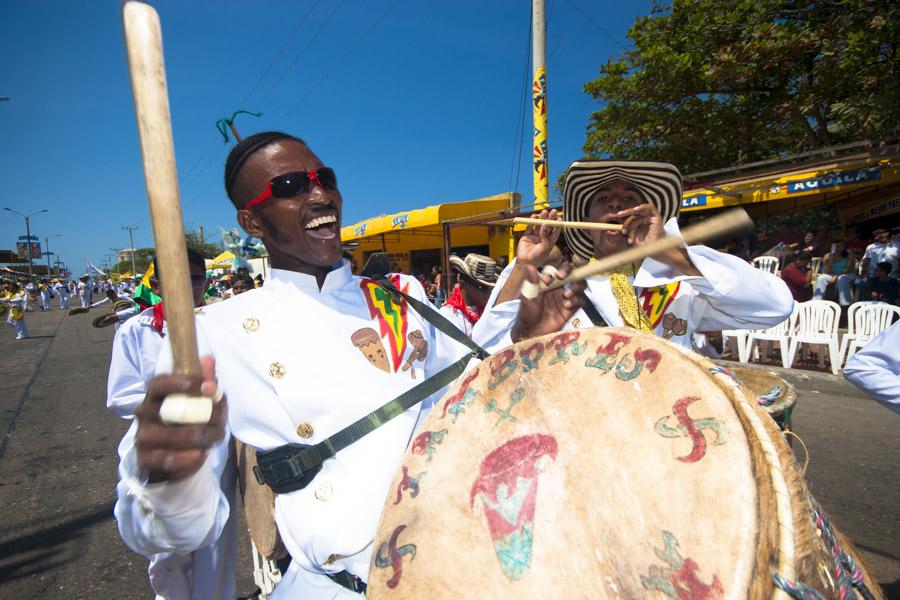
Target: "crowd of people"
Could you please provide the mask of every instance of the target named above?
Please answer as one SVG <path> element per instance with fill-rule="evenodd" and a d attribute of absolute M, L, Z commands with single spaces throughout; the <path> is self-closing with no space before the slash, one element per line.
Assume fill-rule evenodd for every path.
<path fill-rule="evenodd" d="M 339 216 L 343 201 L 334 174 L 302 140 L 278 131 L 246 137 L 229 153 L 224 185 L 243 229 L 264 242 L 272 264 L 265 281 L 240 269 L 229 277 L 210 278 L 203 257 L 187 249 L 202 373 L 190 375 L 175 372 L 165 309 L 166 290 L 153 278 L 150 286 L 162 301 L 137 311 L 132 286 L 82 278 L 77 286 L 49 281 L 80 297 L 85 310 L 95 306 L 90 294 L 105 294 L 113 309 L 101 325 L 116 323 L 108 385 L 107 406 L 131 424 L 118 449 L 120 461 L 115 517 L 125 544 L 150 559 L 149 578 L 158 598 L 235 598 L 237 479 L 248 475 L 235 467 L 235 452 L 256 454 L 255 480 L 238 488 L 249 494 L 265 485 L 275 499 L 272 514 L 254 525 L 276 533 L 284 551 L 275 598 L 358 599 L 365 593 L 374 533 L 383 508 L 384 493 L 398 469 L 407 445 L 433 405 L 436 389 L 428 381 L 437 375 L 445 385 L 471 363 L 509 345 L 549 333 L 593 327 L 626 327 L 665 339 L 684 349 L 695 349 L 704 332 L 736 328 L 766 329 L 784 321 L 794 309 L 793 268 L 802 273 L 802 257 L 814 252 L 828 261 L 821 277 L 833 277 L 839 293 L 848 291 L 840 277 L 854 272 L 855 253 L 860 250 L 864 276 L 851 280 L 851 290 L 868 298 L 891 291 L 878 283 L 897 276 L 897 244 L 879 230 L 874 242 L 817 240 L 815 233 L 774 242 L 799 254 L 777 275 L 752 267 L 753 245 L 742 240 L 721 252 L 704 246 L 682 246 L 548 292 L 540 285 L 566 278 L 575 262 L 584 264 L 679 233 L 678 215 L 682 190 L 681 173 L 671 164 L 605 160 L 576 162 L 569 168 L 563 192 L 566 220 L 622 225 L 620 230 L 568 229 L 531 224 L 517 242 L 515 259 L 508 263 L 475 253 L 451 257 L 449 274 L 435 266 L 428 275 L 387 274 L 377 279 L 357 274 L 342 252 Z M 164 405 L 186 396 L 209 400 L 210 412 L 198 421 L 186 421 Z M 17 332 L 24 329 L 25 289 L 10 281 L 1 293 Z M 364 422 L 338 449 L 322 454 L 349 424 Z M 860 386 L 870 380 L 865 366 L 860 369 Z M 534 216 L 556 221 L 556 210 Z M 806 288 L 820 283 L 803 272 Z"/>
<path fill-rule="evenodd" d="M 863 236 L 859 227 L 849 227 L 842 236 L 831 235 L 826 225 L 801 233 L 792 231 L 786 223 L 778 233 L 759 243 L 751 236 L 730 241 L 724 251 L 749 261 L 764 255 L 778 258 L 780 273 L 797 301 L 818 300 L 833 300 L 845 308 L 857 301 L 879 301 L 894 305 L 900 303 L 900 270 L 897 265 L 900 258 L 900 227 L 892 231 L 880 226 L 872 230 L 870 238 Z M 759 247 L 766 248 L 764 252 L 756 251 Z"/>

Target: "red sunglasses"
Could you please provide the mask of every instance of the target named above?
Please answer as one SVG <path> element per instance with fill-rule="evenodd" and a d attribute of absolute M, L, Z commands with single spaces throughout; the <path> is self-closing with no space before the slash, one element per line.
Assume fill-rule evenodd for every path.
<path fill-rule="evenodd" d="M 274 177 L 269 181 L 265 190 L 261 195 L 248 202 L 244 207 L 245 211 L 261 203 L 271 197 L 278 198 L 286 198 L 298 196 L 309 192 L 314 183 L 325 189 L 337 189 L 336 176 L 332 168 L 325 167 L 315 170 L 291 172 Z"/>

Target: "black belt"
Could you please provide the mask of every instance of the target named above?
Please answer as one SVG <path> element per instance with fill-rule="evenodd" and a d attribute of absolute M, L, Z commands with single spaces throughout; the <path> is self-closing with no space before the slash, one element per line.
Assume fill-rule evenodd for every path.
<path fill-rule="evenodd" d="M 358 593 L 365 594 L 368 585 L 358 577 L 345 570 L 334 574 L 326 574 L 326 576 L 339 585 L 351 591 Z"/>

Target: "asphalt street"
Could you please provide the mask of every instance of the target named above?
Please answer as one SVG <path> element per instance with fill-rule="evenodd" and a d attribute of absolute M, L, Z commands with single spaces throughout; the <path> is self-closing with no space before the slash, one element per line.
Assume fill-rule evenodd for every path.
<path fill-rule="evenodd" d="M 153 598 L 146 576 L 146 559 L 129 551 L 118 537 L 112 514 L 115 493 L 117 444 L 128 425 L 105 408 L 106 383 L 113 328 L 94 329 L 90 322 L 98 313 L 65 317 L 63 310 L 27 314 L 26 319 L 32 338 L 16 342 L 9 326 L 0 335 L 0 427 L 0 598 L 107 598 L 138 599 Z M 794 428 L 809 449 L 810 461 L 807 478 L 814 494 L 843 533 L 854 540 L 889 597 L 900 598 L 900 469 L 900 417 L 870 400 L 840 377 L 819 373 L 774 368 L 798 388 L 798 401 L 794 416 Z M 253 588 L 247 551 L 250 542 L 241 541 L 238 593 L 249 593 Z"/>

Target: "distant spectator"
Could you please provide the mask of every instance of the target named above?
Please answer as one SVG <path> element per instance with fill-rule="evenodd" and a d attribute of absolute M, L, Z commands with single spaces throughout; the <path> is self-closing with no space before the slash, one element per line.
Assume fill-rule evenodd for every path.
<path fill-rule="evenodd" d="M 881 262 L 876 265 L 875 274 L 875 279 L 871 286 L 871 299 L 889 303 L 890 304 L 897 304 L 898 294 L 898 287 L 900 283 L 896 278 L 890 276 L 891 270 L 891 264 L 887 262 Z"/>
<path fill-rule="evenodd" d="M 444 289 L 444 281 L 441 269 L 439 266 L 433 266 L 431 274 L 431 286 L 434 302 L 439 308 L 447 297 Z"/>
<path fill-rule="evenodd" d="M 804 237 L 791 228 L 789 224 L 785 222 L 780 225 L 778 232 L 771 237 L 770 242 L 772 246 L 782 243 L 786 246 L 798 248 Z"/>
<path fill-rule="evenodd" d="M 856 278 L 856 261 L 854 256 L 844 248 L 842 242 L 838 241 L 834 245 L 835 252 L 826 255 L 823 262 L 823 273 L 816 278 L 813 299 L 824 299 L 828 284 L 835 284 L 837 288 L 838 300 L 841 306 L 848 306 L 853 302 L 851 285 Z"/>
<path fill-rule="evenodd" d="M 806 253 L 813 257 L 820 257 L 822 254 L 820 247 L 817 243 L 815 238 L 815 234 L 812 230 L 808 230 L 804 234 L 802 243 L 799 249 L 801 253 Z"/>
<path fill-rule="evenodd" d="M 873 232 L 875 241 L 867 247 L 862 260 L 862 275 L 863 279 L 858 286 L 859 300 L 869 299 L 877 278 L 875 272 L 877 263 L 888 262 L 891 267 L 890 275 L 896 275 L 898 263 L 900 259 L 900 244 L 891 241 L 888 229 L 880 228 Z"/>
<path fill-rule="evenodd" d="M 793 261 L 787 264 L 782 271 L 781 276 L 788 286 L 795 300 L 801 302 L 810 300 L 812 293 L 808 272 L 811 256 L 806 253 L 800 253 L 795 257 Z"/>
<path fill-rule="evenodd" d="M 828 226 L 826 223 L 821 223 L 816 227 L 815 234 L 815 241 L 818 247 L 823 254 L 826 254 L 832 251 L 832 245 L 834 241 Z"/>
<path fill-rule="evenodd" d="M 232 296 L 236 296 L 255 288 L 253 282 L 248 276 L 244 278 L 236 278 L 233 283 L 231 288 Z"/>
<path fill-rule="evenodd" d="M 859 228 L 855 226 L 848 227 L 848 229 L 843 241 L 844 248 L 850 252 L 852 252 L 857 259 L 863 255 L 869 243 L 861 237 Z"/>

